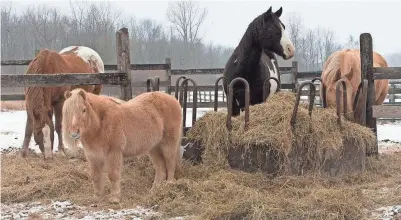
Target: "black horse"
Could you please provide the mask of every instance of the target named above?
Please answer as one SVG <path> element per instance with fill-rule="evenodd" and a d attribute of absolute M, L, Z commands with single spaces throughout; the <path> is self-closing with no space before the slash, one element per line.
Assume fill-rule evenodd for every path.
<path fill-rule="evenodd" d="M 287 60 L 294 56 L 295 49 L 291 42 L 285 33 L 285 27 L 279 18 L 282 13 L 282 7 L 274 13 L 272 11 L 272 6 L 265 12 L 257 17 L 249 24 L 247 29 L 241 40 L 229 59 L 226 64 L 223 74 L 227 79 L 227 82 L 223 82 L 224 91 L 227 96 L 228 94 L 228 85 L 234 78 L 241 77 L 248 81 L 250 88 L 250 105 L 258 104 L 263 102 L 263 82 L 269 77 L 269 73 L 266 69 L 266 65 L 261 59 L 263 52 L 271 59 L 275 59 L 274 53 Z M 236 116 L 240 114 L 240 109 L 245 106 L 244 86 L 241 82 L 237 82 L 234 86 L 233 102 L 232 107 L 232 115 Z"/>

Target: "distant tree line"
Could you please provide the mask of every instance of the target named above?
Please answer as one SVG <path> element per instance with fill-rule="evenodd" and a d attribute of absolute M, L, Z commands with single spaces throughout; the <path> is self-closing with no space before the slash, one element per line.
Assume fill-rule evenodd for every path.
<path fill-rule="evenodd" d="M 166 57 L 171 57 L 173 68 L 216 68 L 224 66 L 233 49 L 217 45 L 203 43 L 198 33 L 206 15 L 206 9 L 200 9 L 194 2 L 172 2 L 169 7 L 169 12 L 167 16 L 171 24 L 167 32 L 162 25 L 151 19 L 136 19 L 132 17 L 128 20 L 119 19 L 121 14 L 108 3 L 70 3 L 72 15 L 62 14 L 59 10 L 50 8 L 45 6 L 31 7 L 19 14 L 15 13 L 15 9 L 11 6 L 1 7 L 1 53 L 2 59 L 32 59 L 36 49 L 45 48 L 58 50 L 71 45 L 84 45 L 92 48 L 100 54 L 106 64 L 116 64 L 116 31 L 123 27 L 127 27 L 130 34 L 131 57 L 132 63 L 163 63 Z"/>
<path fill-rule="evenodd" d="M 172 68 L 223 68 L 234 48 L 205 43 L 199 34 L 204 20 L 207 15 L 207 9 L 200 8 L 197 3 L 190 1 L 175 1 L 170 3 L 166 13 L 170 26 L 166 27 L 152 19 L 137 19 L 133 17 L 127 20 L 120 19 L 121 14 L 108 3 L 76 2 L 70 4 L 71 13 L 67 15 L 57 10 L 45 6 L 31 7 L 19 14 L 15 13 L 15 8 L 3 4 L 1 8 L 1 59 L 32 59 L 36 49 L 45 48 L 58 50 L 71 45 L 84 45 L 95 49 L 101 56 L 106 64 L 116 64 L 116 52 L 115 32 L 122 27 L 127 27 L 130 34 L 131 57 L 132 63 L 163 63 L 166 57 L 170 57 L 172 61 Z M 299 64 L 299 70 L 306 71 L 321 70 L 324 62 L 331 53 L 344 47 L 358 48 L 359 44 L 351 35 L 348 42 L 342 44 L 336 41 L 335 34 L 332 30 L 323 28 L 309 29 L 304 27 L 301 17 L 293 13 L 284 23 L 297 51 L 295 58 Z M 391 56 L 391 61 L 401 65 L 401 54 L 395 54 Z"/>

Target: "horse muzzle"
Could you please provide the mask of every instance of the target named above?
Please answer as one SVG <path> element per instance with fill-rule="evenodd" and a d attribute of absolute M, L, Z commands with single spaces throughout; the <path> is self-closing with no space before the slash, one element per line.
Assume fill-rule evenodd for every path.
<path fill-rule="evenodd" d="M 283 59 L 287 60 L 292 58 L 293 56 L 294 58 L 295 52 L 295 48 L 292 44 L 288 44 L 283 48 L 284 52 L 283 50 L 284 55 Z"/>

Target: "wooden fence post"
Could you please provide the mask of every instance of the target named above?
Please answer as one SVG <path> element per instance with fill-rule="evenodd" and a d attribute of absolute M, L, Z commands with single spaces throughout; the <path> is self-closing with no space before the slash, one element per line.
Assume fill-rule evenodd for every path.
<path fill-rule="evenodd" d="M 361 80 L 367 79 L 368 83 L 367 97 L 366 106 L 366 124 L 374 133 L 376 137 L 376 143 L 375 148 L 372 152 L 368 152 L 368 155 L 372 154 L 373 155 L 378 155 L 377 132 L 376 118 L 373 117 L 373 110 L 372 106 L 374 105 L 375 101 L 375 88 L 374 84 L 373 65 L 373 51 L 372 38 L 369 33 L 364 33 L 360 35 L 360 46 L 361 68 Z"/>
<path fill-rule="evenodd" d="M 166 88 L 166 93 L 170 94 L 171 96 L 171 59 L 169 58 L 165 58 L 165 64 L 169 65 L 168 66 L 167 71 L 166 69 L 166 74 L 167 80 L 169 83 L 168 87 L 167 85 Z"/>
<path fill-rule="evenodd" d="M 293 87 L 292 92 L 296 92 L 297 90 L 297 79 L 298 65 L 297 61 L 292 61 L 292 80 L 294 85 L 294 89 Z"/>
<path fill-rule="evenodd" d="M 122 99 L 126 101 L 130 100 L 132 97 L 131 75 L 130 58 L 130 54 L 129 37 L 128 30 L 127 28 L 123 28 L 116 32 L 116 36 L 117 58 L 117 66 L 118 72 L 127 73 L 128 77 L 128 81 L 125 85 L 121 85 L 121 99 Z"/>

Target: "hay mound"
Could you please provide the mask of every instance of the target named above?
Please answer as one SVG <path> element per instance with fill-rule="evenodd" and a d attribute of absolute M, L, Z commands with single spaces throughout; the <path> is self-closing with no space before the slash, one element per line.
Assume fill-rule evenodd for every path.
<path fill-rule="evenodd" d="M 307 103 L 300 103 L 296 119 L 296 123 L 293 131 L 290 122 L 296 98 L 295 94 L 290 92 L 278 92 L 269 100 L 266 103 L 250 106 L 250 119 L 248 131 L 244 131 L 244 112 L 238 117 L 232 119 L 233 128 L 231 134 L 226 127 L 226 112 L 208 112 L 196 122 L 187 134 L 188 139 L 199 141 L 205 149 L 202 158 L 205 163 L 218 165 L 227 166 L 227 150 L 231 148 L 241 148 L 245 149 L 256 148 L 264 152 L 274 150 L 284 161 L 279 162 L 282 164 L 289 160 L 289 154 L 294 154 L 293 149 L 297 148 L 299 152 L 306 152 L 304 156 L 305 163 L 309 163 L 318 168 L 320 162 L 333 157 L 333 152 L 337 152 L 342 150 L 344 140 L 351 141 L 355 148 L 373 148 L 375 143 L 375 137 L 372 131 L 366 127 L 342 119 L 342 131 L 337 124 L 337 117 L 334 109 L 313 108 L 312 117 L 309 117 Z M 280 168 L 281 172 L 289 172 L 289 167 L 284 166 Z"/>

